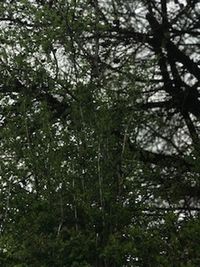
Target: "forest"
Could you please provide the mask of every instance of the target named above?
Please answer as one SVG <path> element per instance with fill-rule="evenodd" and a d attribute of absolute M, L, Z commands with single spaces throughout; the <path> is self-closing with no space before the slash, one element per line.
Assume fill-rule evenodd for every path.
<path fill-rule="evenodd" d="M 5 0 L 0 3 L 0 266 L 5 267 L 200 267 L 200 46 L 200 2 L 196 0 Z"/>

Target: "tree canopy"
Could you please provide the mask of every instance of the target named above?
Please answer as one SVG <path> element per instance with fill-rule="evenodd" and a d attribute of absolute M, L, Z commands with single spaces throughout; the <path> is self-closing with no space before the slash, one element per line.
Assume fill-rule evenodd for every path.
<path fill-rule="evenodd" d="M 55 267 L 196 267 L 200 265 L 200 124 L 200 96 L 199 92 L 200 74 L 200 43 L 200 5 L 197 0 L 66 0 L 22 0 L 16 1 L 6 0 L 0 2 L 0 105 L 1 111 L 0 128 L 0 149 L 1 153 L 0 174 L 0 265 L 7 267 L 24 267 L 28 266 Z"/>

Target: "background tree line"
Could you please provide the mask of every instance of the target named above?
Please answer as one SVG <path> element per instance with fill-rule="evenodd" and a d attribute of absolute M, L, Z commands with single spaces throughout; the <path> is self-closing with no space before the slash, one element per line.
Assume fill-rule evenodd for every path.
<path fill-rule="evenodd" d="M 200 126 L 199 122 L 200 112 L 199 90 L 200 74 L 199 62 L 200 4 L 194 0 L 134 0 L 104 0 L 38 1 L 22 0 L 16 1 L 6 0 L 0 3 L 0 104 L 1 108 L 0 131 L 1 142 L 0 185 L 0 260 L 1 266 L 10 267 L 42 266 L 67 267 L 120 267 L 124 266 L 147 267 L 164 266 L 197 267 L 200 263 L 199 174 Z"/>

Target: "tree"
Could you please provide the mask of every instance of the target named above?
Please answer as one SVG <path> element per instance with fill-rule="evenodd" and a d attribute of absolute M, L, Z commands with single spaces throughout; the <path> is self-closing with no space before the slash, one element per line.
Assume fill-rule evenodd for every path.
<path fill-rule="evenodd" d="M 1 18 L 1 45 L 0 49 L 1 71 L 1 177 L 1 240 L 0 262 L 2 266 L 53 266 L 58 267 L 93 266 L 98 267 L 145 266 L 173 266 L 180 267 L 199 266 L 200 258 L 199 237 L 200 233 L 199 220 L 199 117 L 200 113 L 199 94 L 200 69 L 199 64 L 199 2 L 190 0 L 186 1 L 145 0 L 131 1 L 126 0 L 102 1 L 85 0 L 73 1 L 34 1 L 23 0 L 0 2 Z"/>

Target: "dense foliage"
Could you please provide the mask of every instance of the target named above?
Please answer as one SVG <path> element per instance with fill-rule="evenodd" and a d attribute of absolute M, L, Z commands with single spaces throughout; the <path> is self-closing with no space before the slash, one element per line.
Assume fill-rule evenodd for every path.
<path fill-rule="evenodd" d="M 0 177 L 0 265 L 4 267 L 123 267 L 173 267 L 196 267 L 200 265 L 200 164 L 200 145 L 199 134 L 200 102 L 199 97 L 200 69 L 199 65 L 200 5 L 197 0 L 137 0 L 133 1 L 125 0 L 56 0 L 22 0 L 16 1 L 6 0 L 0 2 L 0 99 L 1 115 L 0 124 L 1 150 Z"/>

